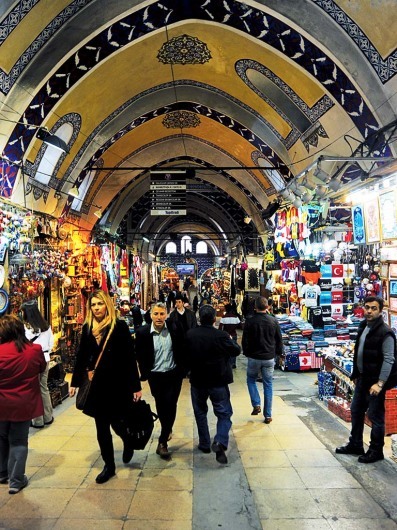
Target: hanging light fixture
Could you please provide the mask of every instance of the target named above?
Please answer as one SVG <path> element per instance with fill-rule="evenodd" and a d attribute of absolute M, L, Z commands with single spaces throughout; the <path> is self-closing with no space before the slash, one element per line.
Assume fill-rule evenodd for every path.
<path fill-rule="evenodd" d="M 329 174 L 322 170 L 320 166 L 318 165 L 316 169 L 313 173 L 314 176 L 318 179 L 324 183 L 326 183 L 330 181 L 331 180 L 331 176 Z"/>
<path fill-rule="evenodd" d="M 46 144 L 55 148 L 65 153 L 69 153 L 69 148 L 65 141 L 59 137 L 51 133 L 44 127 L 39 127 L 36 134 L 36 137 L 41 140 Z"/>
<path fill-rule="evenodd" d="M 77 187 L 75 186 L 74 186 L 68 191 L 68 195 L 73 196 L 71 197 L 78 198 L 79 196 L 79 191 Z"/>
<path fill-rule="evenodd" d="M 313 193 L 312 191 L 308 190 L 302 195 L 302 197 L 301 198 L 303 203 L 305 204 L 309 203 L 312 199 L 314 194 Z"/>
<path fill-rule="evenodd" d="M 147 236 L 143 235 L 142 238 L 144 242 L 149 243 L 150 243 L 150 240 Z"/>
<path fill-rule="evenodd" d="M 315 192 L 317 197 L 320 198 L 320 199 L 325 197 L 328 191 L 328 188 L 325 186 L 317 186 Z"/>
<path fill-rule="evenodd" d="M 102 207 L 98 207 L 98 208 L 95 212 L 94 210 L 94 215 L 99 218 L 103 217 L 102 216 Z"/>
<path fill-rule="evenodd" d="M 332 191 L 336 192 L 339 191 L 339 190 L 341 186 L 341 181 L 336 179 L 332 179 L 328 184 L 328 186 Z"/>
<path fill-rule="evenodd" d="M 295 197 L 295 198 L 292 203 L 296 208 L 298 208 L 302 206 L 302 201 L 299 197 Z"/>

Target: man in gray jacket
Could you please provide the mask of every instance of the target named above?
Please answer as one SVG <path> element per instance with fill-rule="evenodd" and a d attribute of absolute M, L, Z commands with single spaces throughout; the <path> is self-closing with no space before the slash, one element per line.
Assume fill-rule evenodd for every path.
<path fill-rule="evenodd" d="M 272 382 L 275 360 L 275 355 L 281 355 L 283 351 L 282 337 L 280 328 L 276 318 L 267 313 L 268 307 L 268 302 L 266 298 L 258 296 L 255 301 L 255 309 L 256 313 L 253 317 L 246 320 L 243 333 L 242 341 L 243 353 L 248 358 L 247 373 L 247 384 L 253 409 L 251 415 L 257 415 L 261 413 L 261 401 L 256 382 L 259 372 L 261 373 L 263 382 L 264 398 L 264 404 L 263 411 L 265 419 L 264 422 L 268 425 L 272 420 L 272 401 L 273 393 Z"/>

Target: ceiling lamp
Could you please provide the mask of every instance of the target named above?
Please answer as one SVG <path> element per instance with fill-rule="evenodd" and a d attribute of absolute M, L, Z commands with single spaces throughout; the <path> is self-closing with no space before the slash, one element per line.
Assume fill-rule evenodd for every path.
<path fill-rule="evenodd" d="M 315 191 L 317 197 L 320 198 L 320 199 L 325 197 L 328 191 L 328 188 L 325 186 L 317 186 L 316 190 Z"/>
<path fill-rule="evenodd" d="M 287 188 L 282 191 L 281 192 L 281 196 L 286 200 L 292 201 L 294 198 L 294 197 L 293 193 Z"/>
<path fill-rule="evenodd" d="M 102 207 L 98 207 L 98 210 L 95 211 L 94 214 L 96 217 L 101 218 L 102 216 Z"/>
<path fill-rule="evenodd" d="M 318 179 L 324 183 L 326 183 L 330 181 L 331 180 L 331 176 L 327 173 L 324 171 L 318 166 L 314 172 L 313 173 L 314 176 Z"/>
<path fill-rule="evenodd" d="M 312 199 L 314 194 L 313 193 L 312 191 L 308 190 L 301 196 L 302 203 L 303 202 L 305 204 L 309 203 Z"/>
<path fill-rule="evenodd" d="M 332 179 L 328 184 L 328 186 L 332 191 L 336 192 L 339 191 L 339 190 L 341 186 L 341 181 L 336 179 Z"/>
<path fill-rule="evenodd" d="M 292 203 L 296 208 L 298 208 L 302 206 L 302 201 L 299 197 L 295 197 L 295 198 Z"/>
<path fill-rule="evenodd" d="M 302 182 L 302 185 L 309 190 L 314 191 L 316 187 L 316 184 L 310 181 L 308 177 L 305 177 Z"/>
<path fill-rule="evenodd" d="M 59 137 L 51 133 L 45 127 L 39 127 L 35 136 L 46 144 L 55 148 L 65 153 L 69 153 L 69 148 L 65 141 Z"/>
<path fill-rule="evenodd" d="M 244 222 L 245 224 L 249 224 L 252 220 L 252 218 L 248 216 L 245 216 L 244 218 Z"/>
<path fill-rule="evenodd" d="M 147 243 L 150 243 L 150 239 L 146 236 L 142 236 L 143 241 Z"/>
<path fill-rule="evenodd" d="M 77 187 L 75 186 L 74 186 L 69 190 L 68 195 L 69 195 L 75 198 L 78 198 L 79 196 L 79 191 Z"/>

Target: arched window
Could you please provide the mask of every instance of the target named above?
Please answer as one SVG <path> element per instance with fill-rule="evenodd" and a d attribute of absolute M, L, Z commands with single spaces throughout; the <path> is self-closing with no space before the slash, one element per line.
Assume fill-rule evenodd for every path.
<path fill-rule="evenodd" d="M 201 241 L 197 243 L 196 248 L 196 253 L 199 254 L 207 254 L 208 252 L 208 246 L 206 242 L 202 241 Z"/>
<path fill-rule="evenodd" d="M 176 254 L 177 252 L 177 247 L 175 243 L 174 242 L 170 242 L 166 244 L 166 246 L 165 250 L 166 254 Z"/>
<path fill-rule="evenodd" d="M 43 184 L 48 185 L 58 161 L 63 153 L 58 149 L 50 145 L 45 145 L 45 156 L 42 157 L 35 175 L 35 180 Z M 73 134 L 73 125 L 68 122 L 60 126 L 56 131 L 56 136 L 64 140 L 68 144 Z"/>
<path fill-rule="evenodd" d="M 192 248 L 191 237 L 189 236 L 183 236 L 181 240 L 181 253 L 184 254 L 188 251 L 192 252 Z"/>

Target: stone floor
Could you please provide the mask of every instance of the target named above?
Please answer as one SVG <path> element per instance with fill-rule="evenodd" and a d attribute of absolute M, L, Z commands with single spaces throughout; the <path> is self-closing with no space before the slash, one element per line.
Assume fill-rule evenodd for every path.
<path fill-rule="evenodd" d="M 136 452 L 130 464 L 121 464 L 122 442 L 115 436 L 117 475 L 104 485 L 96 485 L 95 477 L 103 467 L 97 445 L 93 420 L 76 410 L 73 399 L 68 398 L 54 410 L 55 422 L 41 430 L 31 429 L 27 473 L 30 485 L 16 495 L 9 495 L 7 485 L 0 485 L 0 529 L 135 530 L 213 530 L 221 528 L 229 530 L 262 529 L 270 530 L 331 529 L 397 529 L 397 466 L 391 458 L 371 465 L 358 464 L 356 457 L 334 455 L 333 448 L 347 441 L 349 425 L 328 412 L 316 396 L 315 373 L 292 373 L 276 371 L 274 378 L 274 421 L 266 426 L 261 416 L 250 416 L 251 408 L 245 382 L 246 359 L 240 356 L 231 391 L 234 414 L 227 466 L 221 466 L 216 462 L 214 454 L 202 454 L 197 449 L 197 433 L 190 403 L 188 379 L 184 381 L 173 438 L 169 446 L 173 454 L 171 462 L 162 461 L 155 453 L 159 426 L 156 425 L 153 438 L 145 450 Z M 148 388 L 144 386 L 144 398 L 153 403 Z M 385 453 L 391 455 L 390 440 L 388 436 Z M 209 412 L 210 424 L 214 430 L 214 416 Z"/>

